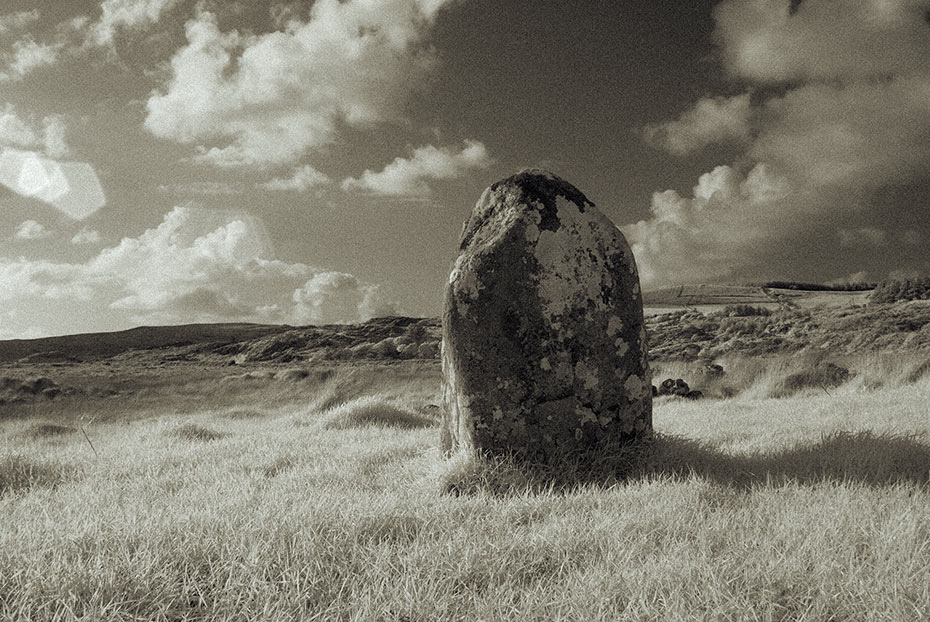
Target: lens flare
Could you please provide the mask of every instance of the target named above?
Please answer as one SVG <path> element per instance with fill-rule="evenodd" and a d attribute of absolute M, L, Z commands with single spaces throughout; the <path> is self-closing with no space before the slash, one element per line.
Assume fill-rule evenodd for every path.
<path fill-rule="evenodd" d="M 5 149 L 0 152 L 0 184 L 23 196 L 40 200 L 53 206 L 71 218 L 77 220 L 84 219 L 104 206 L 106 201 L 102 186 L 92 165 L 81 162 L 70 162 L 60 163 L 35 152 Z"/>

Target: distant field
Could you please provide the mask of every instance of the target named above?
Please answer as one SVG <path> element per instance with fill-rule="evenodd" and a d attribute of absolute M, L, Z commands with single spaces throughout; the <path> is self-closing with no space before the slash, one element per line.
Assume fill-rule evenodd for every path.
<path fill-rule="evenodd" d="M 786 305 L 807 309 L 818 307 L 843 307 L 866 304 L 871 291 L 848 292 L 844 291 L 809 291 L 788 289 L 765 288 L 754 286 L 722 285 L 686 285 L 682 286 L 667 287 L 644 292 L 644 304 L 647 315 L 676 311 L 690 306 L 704 313 L 712 312 L 725 305 L 740 304 L 748 304 L 775 310 Z"/>
<path fill-rule="evenodd" d="M 65 401 L 0 405 L 0 620 L 722 620 L 918 620 L 930 613 L 930 421 L 926 418 L 930 379 L 899 380 L 873 391 L 855 380 L 826 392 L 814 386 L 786 399 L 757 399 L 749 392 L 728 400 L 684 401 L 662 397 L 655 406 L 655 428 L 661 436 L 626 482 L 612 477 L 608 461 L 577 487 L 547 490 L 539 475 L 508 466 L 439 458 L 437 447 L 438 368 L 409 362 L 395 365 L 345 366 L 317 375 L 275 374 L 221 381 L 223 370 L 182 373 L 138 372 L 133 390 L 150 398 L 74 396 Z M 443 494 L 452 485 L 466 495 Z"/>

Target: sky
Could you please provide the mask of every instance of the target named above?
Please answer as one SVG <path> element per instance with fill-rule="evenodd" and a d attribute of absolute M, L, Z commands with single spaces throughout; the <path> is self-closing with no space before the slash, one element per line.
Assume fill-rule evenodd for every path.
<path fill-rule="evenodd" d="M 437 316 L 463 224 L 485 187 L 526 167 L 545 167 L 578 187 L 621 229 L 632 245 L 645 290 L 683 283 L 854 282 L 927 275 L 930 264 L 930 0 L 696 0 L 692 2 L 500 0 L 5 0 L 0 7 L 0 340 L 195 322 L 343 323 L 389 314 Z"/>

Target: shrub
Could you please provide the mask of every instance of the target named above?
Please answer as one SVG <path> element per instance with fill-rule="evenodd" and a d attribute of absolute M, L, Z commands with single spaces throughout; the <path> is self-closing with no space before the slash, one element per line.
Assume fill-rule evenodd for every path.
<path fill-rule="evenodd" d="M 930 299 L 930 277 L 921 279 L 887 280 L 878 284 L 869 298 L 870 302 L 881 303 L 915 300 L 925 300 Z"/>
<path fill-rule="evenodd" d="M 749 305 L 750 304 L 731 304 L 726 306 L 716 314 L 729 317 L 772 316 L 772 311 L 768 308 Z"/>
<path fill-rule="evenodd" d="M 275 374 L 275 379 L 287 381 L 298 381 L 303 380 L 309 377 L 310 373 L 307 369 L 299 368 L 293 368 L 280 371 Z"/>
<path fill-rule="evenodd" d="M 930 374 L 930 359 L 927 359 L 913 368 L 906 377 L 906 382 L 912 384 L 917 382 Z"/>
<path fill-rule="evenodd" d="M 849 370 L 833 363 L 827 362 L 788 376 L 778 383 L 772 392 L 771 397 L 786 397 L 808 388 L 820 388 L 825 390 L 839 386 L 846 382 L 850 377 Z"/>

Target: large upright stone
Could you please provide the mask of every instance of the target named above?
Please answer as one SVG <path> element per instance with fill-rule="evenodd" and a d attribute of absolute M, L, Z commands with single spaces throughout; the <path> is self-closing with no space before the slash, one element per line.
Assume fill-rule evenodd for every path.
<path fill-rule="evenodd" d="M 443 402 L 441 445 L 446 455 L 460 449 L 494 454 L 513 452 L 528 459 L 544 459 L 638 439 L 651 434 L 652 396 L 639 280 L 632 252 L 619 229 L 576 188 L 556 176 L 542 170 L 526 170 L 491 186 L 481 197 L 463 231 L 458 257 L 446 292 L 442 340 Z"/>

